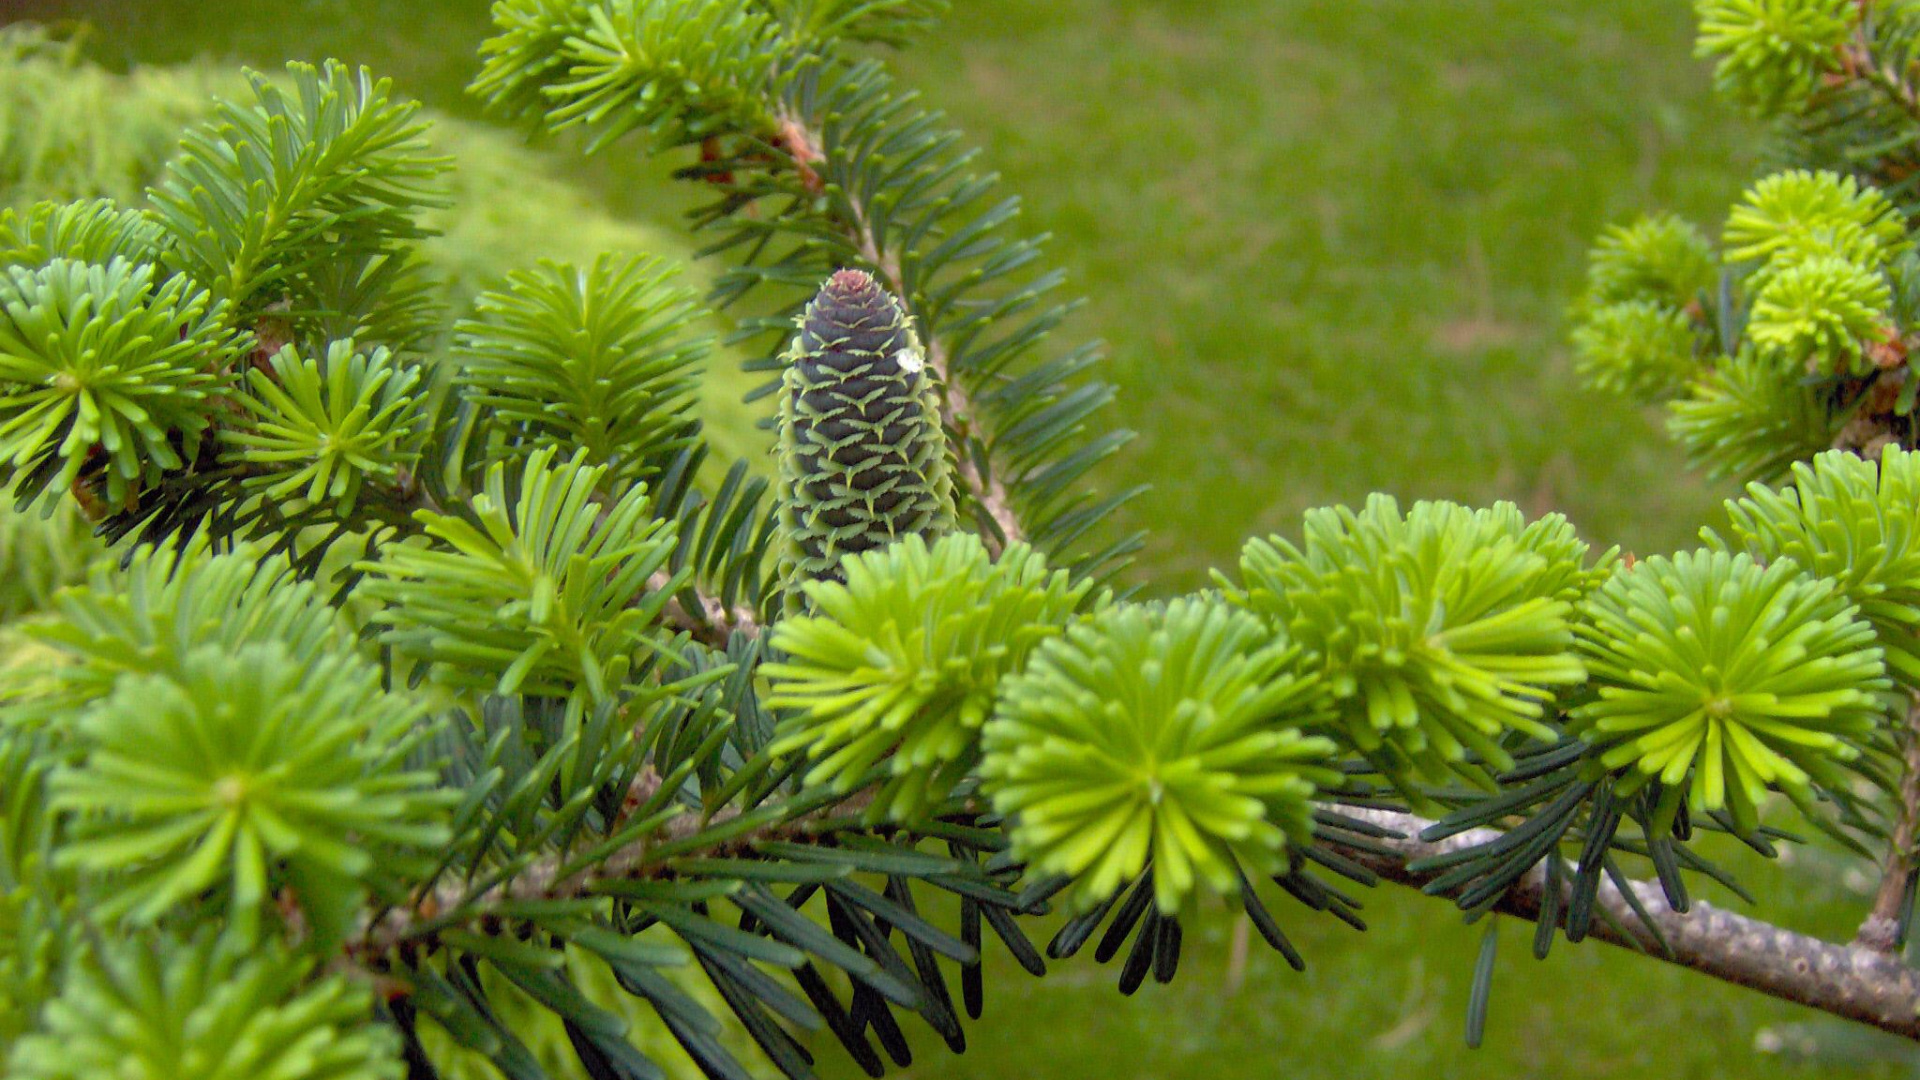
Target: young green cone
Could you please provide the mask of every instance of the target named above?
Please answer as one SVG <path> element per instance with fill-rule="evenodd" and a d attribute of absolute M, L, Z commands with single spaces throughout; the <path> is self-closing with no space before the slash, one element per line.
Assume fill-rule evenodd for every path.
<path fill-rule="evenodd" d="M 864 271 L 841 270 L 832 275 L 800 317 L 798 334 L 788 352 L 780 415 L 782 501 L 781 520 L 788 539 L 783 571 L 790 604 L 800 604 L 799 582 L 842 579 L 837 565 L 844 555 L 876 549 L 909 534 L 935 539 L 953 526 L 953 502 L 937 388 L 904 306 Z"/>

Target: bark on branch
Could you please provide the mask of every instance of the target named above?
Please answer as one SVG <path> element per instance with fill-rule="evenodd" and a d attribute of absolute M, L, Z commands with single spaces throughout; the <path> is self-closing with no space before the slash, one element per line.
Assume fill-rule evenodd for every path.
<path fill-rule="evenodd" d="M 1855 940 L 1855 945 L 1883 952 L 1895 952 L 1900 942 L 1899 928 L 1909 899 L 1907 886 L 1914 870 L 1916 840 L 1920 840 L 1920 695 L 1910 696 L 1906 731 L 1902 733 L 1904 771 L 1900 787 L 1900 805 L 1881 880 L 1870 914 L 1860 927 Z"/>
<path fill-rule="evenodd" d="M 1688 913 L 1671 912 L 1657 884 L 1632 882 L 1636 897 L 1657 924 L 1668 949 L 1643 926 L 1624 895 L 1609 881 L 1604 881 L 1596 903 L 1614 917 L 1617 927 L 1597 918 L 1589 936 L 1617 945 L 1644 950 L 1647 954 L 1768 995 L 1870 1025 L 1911 1039 L 1920 1040 L 1920 972 L 1890 953 L 1854 945 L 1834 944 L 1696 901 Z M 1430 877 L 1407 870 L 1408 862 L 1491 841 L 1498 833 L 1478 828 L 1434 843 L 1417 839 L 1432 822 L 1410 814 L 1385 810 L 1340 807 L 1340 813 L 1401 834 L 1407 839 L 1373 841 L 1396 852 L 1394 857 L 1356 848 L 1341 851 L 1386 879 L 1418 888 Z M 1539 919 L 1546 886 L 1544 867 L 1537 865 L 1495 906 L 1497 911 L 1531 921 Z"/>
<path fill-rule="evenodd" d="M 689 610 L 678 593 L 669 598 L 662 611 L 661 618 L 670 629 L 687 631 L 692 638 L 716 649 L 724 649 L 733 632 L 738 631 L 754 636 L 759 633 L 760 627 L 753 609 L 743 604 L 729 608 L 717 598 L 699 592 L 696 587 L 697 610 Z M 665 589 L 672 579 L 666 571 L 658 571 L 649 579 L 647 592 L 652 593 Z"/>

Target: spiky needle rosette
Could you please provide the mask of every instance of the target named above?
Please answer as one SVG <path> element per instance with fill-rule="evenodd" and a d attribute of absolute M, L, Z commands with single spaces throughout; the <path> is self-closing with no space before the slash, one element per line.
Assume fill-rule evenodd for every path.
<path fill-rule="evenodd" d="M 1598 575 L 1584 565 L 1587 547 L 1559 514 L 1528 523 L 1511 503 L 1476 512 L 1452 503 L 1419 502 L 1403 515 L 1393 498 L 1375 494 L 1359 513 L 1343 507 L 1310 511 L 1301 546 L 1278 538 L 1249 541 L 1240 560 L 1245 591 L 1229 590 L 1233 600 L 1266 617 L 1275 629 L 1314 655 L 1337 705 L 1334 731 L 1400 788 L 1414 795 L 1416 778 L 1444 784 L 1454 775 L 1490 785 L 1488 770 L 1510 769 L 1513 760 L 1500 741 L 1511 732 L 1555 738 L 1543 715 L 1554 688 L 1580 683 L 1586 675 L 1574 648 L 1573 606 Z"/>
<path fill-rule="evenodd" d="M 1849 261 L 1876 269 L 1908 245 L 1904 221 L 1890 200 L 1876 188 L 1834 171 L 1797 169 L 1774 173 L 1756 182 L 1732 210 L 1723 232 L 1727 261 L 1769 263 L 1779 257 L 1818 252 L 1845 256 Z"/>
<path fill-rule="evenodd" d="M 998 709 L 983 731 L 982 783 L 996 810 L 1010 817 L 1012 849 L 1038 873 L 1072 876 L 1071 899 L 1083 908 L 1102 902 L 1152 863 L 1156 907 L 1171 915 L 1200 881 L 1223 895 L 1237 893 L 1240 872 L 1270 874 L 1283 870 L 1288 845 L 1306 846 L 1312 838 L 1312 795 L 1341 778 L 1324 764 L 1336 745 L 1303 729 L 1325 719 L 1326 701 L 1317 675 L 1303 671 L 1301 650 L 1275 635 L 1255 617 L 1213 599 L 1179 599 L 1165 605 L 1128 605 L 1107 610 L 1039 646 L 1024 672 L 1004 682 Z"/>
<path fill-rule="evenodd" d="M 1858 21 L 1862 6 L 1853 0 L 1695 0 L 1699 26 L 1696 56 L 1717 59 L 1716 86 L 1760 116 L 1798 112 L 1817 88 L 1821 76 L 1841 66 L 1840 48 Z"/>
<path fill-rule="evenodd" d="M 838 579 L 841 557 L 882 547 L 906 535 L 937 537 L 951 528 L 954 510 L 939 391 L 904 306 L 864 271 L 842 270 L 833 275 L 800 315 L 798 333 L 787 354 L 780 415 L 781 517 L 789 542 L 783 568 L 790 604 L 800 596 L 799 583 Z"/>
<path fill-rule="evenodd" d="M 161 230 L 144 211 L 119 208 L 111 199 L 67 203 L 43 201 L 23 210 L 0 210 L 0 268 L 22 267 L 34 271 L 59 258 L 103 266 L 121 258 L 133 263 L 150 260 L 160 245 Z"/>
<path fill-rule="evenodd" d="M 1677 395 L 1702 368 L 1696 357 L 1696 336 L 1689 319 L 1681 310 L 1651 301 L 1636 300 L 1614 303 L 1594 310 L 1573 333 L 1572 340 L 1577 352 L 1576 369 L 1587 386 L 1644 401 L 1658 401 Z"/>
<path fill-rule="evenodd" d="M 1864 374 L 1872 369 L 1872 361 L 1863 354 L 1863 342 L 1876 336 L 1884 327 L 1892 293 L 1883 273 L 1836 257 L 1825 256 L 1785 266 L 1769 277 L 1753 303 L 1747 328 L 1748 337 L 1759 347 L 1818 374 L 1836 370 Z"/>
<path fill-rule="evenodd" d="M 1883 713 L 1882 693 L 1890 687 L 1872 629 L 1827 579 L 1808 576 L 1788 558 L 1763 566 L 1744 554 L 1704 551 L 1646 559 L 1613 577 L 1590 597 L 1579 632 L 1598 697 L 1569 713 L 1569 729 L 1592 743 L 1599 765 L 1619 773 L 1616 791 L 1628 796 L 1658 777 L 1665 791 L 1653 823 L 1656 833 L 1670 826 L 1683 796 L 1695 811 L 1727 811 L 1745 832 L 1757 827 L 1757 805 L 1771 786 L 1810 810 L 1813 785 L 1833 786 L 1841 779 L 1836 763 L 1857 759 Z"/>
<path fill-rule="evenodd" d="M 382 346 L 362 353 L 350 339 L 331 342 L 322 356 L 303 356 L 290 344 L 246 373 L 247 392 L 234 398 L 247 417 L 244 423 L 220 432 L 225 462 L 252 471 L 241 483 L 273 500 L 331 504 L 342 519 L 351 516 L 360 492 L 369 481 L 395 483 L 402 471 L 415 463 L 424 434 L 420 420 L 422 369 L 406 364 Z"/>
<path fill-rule="evenodd" d="M 1011 545 L 996 562 L 977 536 L 956 532 L 929 546 L 917 534 L 883 549 L 847 557 L 844 582 L 808 582 L 811 613 L 791 616 L 773 627 L 772 643 L 787 659 L 761 668 L 773 683 L 768 706 L 797 710 L 777 729 L 774 753 L 808 752 L 815 761 L 805 781 L 850 790 L 884 760 L 889 772 L 870 807 L 876 820 L 912 821 L 948 795 L 976 761 L 978 733 L 992 707 L 1001 677 L 1019 669 L 1037 643 L 1057 635 L 1088 595 L 1090 583 L 1074 583 L 1024 544 Z"/>
<path fill-rule="evenodd" d="M 89 465 L 104 463 L 108 502 L 119 506 L 142 487 L 191 459 L 217 408 L 214 398 L 232 381 L 228 371 L 244 340 L 225 325 L 226 308 L 181 275 L 157 282 L 152 267 L 116 260 L 104 267 L 58 258 L 33 271 L 19 266 L 0 274 L 0 475 L 25 475 L 19 490 L 26 495 L 69 485 Z"/>
<path fill-rule="evenodd" d="M 1821 452 L 1832 445 L 1840 426 L 1816 387 L 1807 386 L 1803 367 L 1748 345 L 1734 357 L 1722 357 L 1680 397 L 1668 403 L 1667 429 L 1695 464 L 1714 477 L 1733 476 L 1750 479 L 1773 479 L 1793 463 Z"/>
<path fill-rule="evenodd" d="M 604 503 L 596 499 L 609 466 L 589 466 L 584 450 L 559 461 L 554 447 L 534 451 L 510 481 L 507 462 L 492 465 L 468 515 L 417 510 L 414 516 L 437 547 L 388 545 L 362 567 L 369 572 L 360 593 L 388 605 L 371 619 L 383 628 L 381 639 L 403 663 L 427 663 L 434 678 L 474 696 L 517 693 L 564 698 L 571 724 L 592 706 L 628 692 L 630 676 L 662 648 L 657 620 L 667 598 L 684 583 L 684 575 L 671 576 L 663 589 L 648 584 L 664 570 L 676 543 L 675 523 L 653 518 L 645 484 L 634 484 Z"/>
<path fill-rule="evenodd" d="M 1920 688 L 1920 454 L 1889 445 L 1877 463 L 1844 451 L 1828 451 L 1793 467 L 1790 485 L 1778 488 L 1749 484 L 1746 497 L 1725 503 L 1732 524 L 1728 540 L 1706 531 L 1706 542 L 1717 548 L 1742 548 L 1760 560 L 1789 559 L 1813 573 L 1834 581 L 1874 629 L 1890 673 L 1910 688 Z"/>
<path fill-rule="evenodd" d="M 76 721 L 81 760 L 52 778 L 53 805 L 75 815 L 74 836 L 58 853 L 58 863 L 110 881 L 114 893 L 94 908 L 96 915 L 152 924 L 185 900 L 211 893 L 227 898 L 232 928 L 253 928 L 277 886 L 292 885 L 315 914 L 349 912 L 368 883 L 445 842 L 444 797 L 434 791 L 435 776 L 406 765 L 423 705 L 383 690 L 377 667 L 349 652 L 304 661 L 278 642 L 267 642 L 230 652 L 214 644 L 194 649 L 171 675 L 128 676 Z M 314 929 L 339 934 L 340 925 Z"/>
<path fill-rule="evenodd" d="M 349 623 L 311 580 L 299 580 L 285 556 L 264 557 L 246 548 L 210 555 L 203 539 L 178 547 L 134 549 L 122 565 L 105 558 L 88 567 L 86 583 L 61 589 L 52 596 L 48 618 L 22 626 L 27 637 L 60 659 L 29 670 L 0 672 L 0 721 L 30 730 L 53 724 L 63 727 L 130 676 L 178 675 L 188 654 L 210 644 L 227 653 L 269 642 L 287 648 L 298 665 L 313 665 L 326 655 L 351 652 L 354 635 Z"/>
<path fill-rule="evenodd" d="M 107 1076 L 135 1080 L 399 1080 L 407 1073 L 396 1032 L 372 1021 L 372 995 L 366 986 L 336 973 L 308 980 L 311 964 L 290 960 L 279 948 L 235 947 L 233 942 L 206 936 L 186 944 L 118 940 L 101 946 L 90 962 L 77 965 L 59 996 L 46 1007 L 40 1030 L 16 1043 L 6 1067 L 15 1080 L 80 1080 Z"/>
<path fill-rule="evenodd" d="M 1629 301 L 1652 302 L 1679 310 L 1713 287 L 1716 276 L 1716 257 L 1710 244 L 1695 225 L 1672 214 L 1642 217 L 1629 224 L 1613 225 L 1601 233 L 1589 255 L 1585 308 L 1598 308 Z"/>

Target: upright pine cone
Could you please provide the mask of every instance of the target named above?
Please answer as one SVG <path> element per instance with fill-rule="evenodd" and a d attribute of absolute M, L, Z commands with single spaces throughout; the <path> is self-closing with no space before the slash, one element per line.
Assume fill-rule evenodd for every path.
<path fill-rule="evenodd" d="M 954 514 L 946 444 L 940 418 L 938 389 L 904 307 L 865 271 L 845 269 L 835 272 L 799 317 L 799 332 L 787 353 L 780 417 L 782 499 L 781 520 L 788 540 L 782 569 L 790 606 L 799 604 L 799 585 L 809 580 L 841 580 L 838 565 L 842 556 L 885 546 L 897 538 L 917 534 L 931 540 L 951 530 Z"/>

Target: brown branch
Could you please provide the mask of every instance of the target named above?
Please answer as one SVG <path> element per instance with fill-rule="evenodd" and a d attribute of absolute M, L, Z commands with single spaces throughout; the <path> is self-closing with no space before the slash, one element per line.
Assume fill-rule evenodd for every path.
<path fill-rule="evenodd" d="M 1907 883 L 1914 870 L 1916 832 L 1920 832 L 1920 695 L 1912 695 L 1909 702 L 1906 730 L 1903 734 L 1905 770 L 1900 787 L 1899 815 L 1889 846 L 1882 878 L 1870 913 L 1857 932 L 1854 945 L 1881 952 L 1894 952 L 1898 945 L 1899 929 L 1907 896 Z"/>
<path fill-rule="evenodd" d="M 678 593 L 671 595 L 661 611 L 662 621 L 671 629 L 686 631 L 694 639 L 715 648 L 724 649 L 732 633 L 738 630 L 754 637 L 761 631 L 756 614 L 751 607 L 744 605 L 726 606 L 718 599 L 696 591 L 698 611 L 689 611 Z M 647 592 L 654 593 L 667 589 L 672 577 L 662 569 L 648 579 Z"/>
<path fill-rule="evenodd" d="M 1867 38 L 1863 27 L 1855 40 L 1842 47 L 1840 55 L 1840 70 L 1833 75 L 1841 82 L 1857 78 L 1881 93 L 1884 97 L 1913 119 L 1920 120 L 1920 95 L 1898 70 L 1882 63 L 1873 53 L 1871 42 Z"/>
<path fill-rule="evenodd" d="M 990 551 L 997 555 L 1004 546 L 1022 540 L 1023 532 L 1004 485 L 998 476 L 982 477 L 976 464 L 969 455 L 962 453 L 958 457 L 957 473 L 961 485 L 975 502 L 984 509 L 1001 536 L 984 538 Z M 945 423 L 961 437 L 962 447 L 971 424 L 969 400 L 963 387 L 946 378 L 946 359 L 944 346 L 935 340 L 929 342 L 929 365 L 940 372 L 945 394 Z"/>
<path fill-rule="evenodd" d="M 1020 541 L 1024 534 L 1005 484 L 998 476 L 984 476 L 969 454 L 958 453 L 957 481 L 970 499 L 983 509 L 999 535 L 982 538 L 996 556 L 1005 545 Z M 898 251 L 883 247 L 875 230 L 871 227 L 866 207 L 850 192 L 843 192 L 852 218 L 840 223 L 847 238 L 893 294 L 907 300 L 907 284 Z M 976 433 L 968 392 L 952 377 L 949 346 L 926 326 L 927 364 L 935 374 L 943 392 L 942 422 L 963 449 Z M 781 116 L 778 144 L 789 157 L 805 188 L 816 193 L 825 189 L 815 165 L 825 160 L 821 137 L 799 118 L 790 114 Z"/>
<path fill-rule="evenodd" d="M 1891 954 L 1855 945 L 1838 945 L 1729 912 L 1699 900 L 1684 914 L 1670 911 L 1657 884 L 1630 882 L 1636 899 L 1649 913 L 1667 947 L 1643 926 L 1626 897 L 1609 881 L 1602 883 L 1596 903 L 1618 926 L 1596 919 L 1589 936 L 1785 1000 L 1920 1041 L 1920 972 Z M 1431 821 L 1396 811 L 1340 807 L 1340 813 L 1401 834 L 1407 839 L 1371 841 L 1395 852 L 1390 856 L 1358 848 L 1342 848 L 1342 853 L 1391 881 L 1418 888 L 1432 876 L 1408 870 L 1408 862 L 1491 841 L 1500 834 L 1480 828 L 1433 843 L 1417 839 Z M 1543 864 L 1534 866 L 1495 906 L 1499 912 L 1532 921 L 1539 919 L 1547 884 Z"/>

